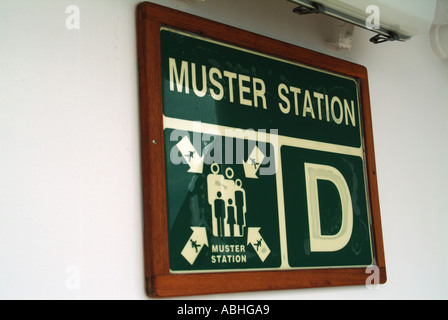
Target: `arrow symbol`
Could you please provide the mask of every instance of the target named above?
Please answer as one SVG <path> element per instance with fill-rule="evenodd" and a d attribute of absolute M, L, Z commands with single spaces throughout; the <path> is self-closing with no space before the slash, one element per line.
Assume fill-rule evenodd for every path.
<path fill-rule="evenodd" d="M 186 136 L 176 145 L 181 154 L 185 161 L 190 167 L 189 173 L 196 173 L 200 174 L 203 172 L 204 156 L 201 157 L 196 150 L 187 136 Z"/>
<path fill-rule="evenodd" d="M 248 162 L 243 162 L 244 169 L 246 177 L 246 178 L 257 179 L 258 179 L 257 174 L 258 171 L 260 167 L 264 160 L 265 156 L 259 149 L 256 145 L 250 155 L 247 161 Z"/>
<path fill-rule="evenodd" d="M 184 258 L 192 265 L 193 265 L 200 253 L 203 247 L 205 246 L 209 247 L 207 235 L 205 227 L 190 227 L 193 231 L 192 235 L 189 239 L 181 253 Z"/>
<path fill-rule="evenodd" d="M 248 228 L 248 230 L 247 245 L 251 244 L 262 262 L 264 262 L 267 258 L 270 255 L 271 251 L 261 235 L 260 234 L 260 229 L 262 228 Z"/>

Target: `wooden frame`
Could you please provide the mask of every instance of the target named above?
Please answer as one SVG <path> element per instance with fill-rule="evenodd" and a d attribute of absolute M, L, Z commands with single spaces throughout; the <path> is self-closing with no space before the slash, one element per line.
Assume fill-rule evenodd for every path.
<path fill-rule="evenodd" d="M 363 112 L 364 132 L 370 204 L 376 263 L 379 270 L 380 283 L 386 283 L 386 273 L 376 173 L 367 71 L 364 67 L 235 28 L 157 5 L 149 3 L 141 3 L 137 9 L 138 53 L 140 88 L 140 99 L 142 172 L 144 219 L 144 239 L 146 290 L 149 296 L 166 297 L 238 292 L 336 286 L 363 285 L 369 276 L 364 268 L 278 271 L 243 272 L 195 274 L 171 274 L 169 265 L 167 223 L 164 136 L 163 131 L 162 94 L 160 36 L 160 26 L 167 26 L 255 51 L 261 51 L 266 54 L 357 78 L 360 84 Z"/>

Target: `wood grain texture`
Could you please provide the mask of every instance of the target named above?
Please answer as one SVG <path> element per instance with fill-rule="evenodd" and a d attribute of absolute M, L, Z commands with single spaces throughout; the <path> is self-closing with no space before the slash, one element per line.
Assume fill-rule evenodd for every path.
<path fill-rule="evenodd" d="M 170 274 L 169 265 L 164 144 L 160 40 L 160 26 L 167 26 L 251 50 L 348 76 L 358 79 L 361 90 L 362 113 L 364 125 L 364 141 L 366 153 L 368 182 L 374 239 L 376 263 L 380 271 L 380 283 L 386 283 L 386 267 L 384 254 L 374 148 L 367 69 L 365 67 L 255 34 L 229 26 L 150 3 L 142 3 L 137 8 L 137 34 L 139 75 L 142 177 L 142 190 L 144 214 L 144 236 L 146 291 L 149 296 L 167 297 L 239 292 L 337 286 L 364 285 L 369 275 L 364 268 L 348 269 L 337 269 L 216 273 L 177 275 Z"/>

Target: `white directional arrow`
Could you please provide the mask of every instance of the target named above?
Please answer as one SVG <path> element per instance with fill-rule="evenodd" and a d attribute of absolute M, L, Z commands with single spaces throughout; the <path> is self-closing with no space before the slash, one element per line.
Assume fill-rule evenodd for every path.
<path fill-rule="evenodd" d="M 204 246 L 209 246 L 208 241 L 207 235 L 205 227 L 190 227 L 193 231 L 192 235 L 189 239 L 181 253 L 184 258 L 192 265 L 193 265 L 201 251 Z"/>
<path fill-rule="evenodd" d="M 259 149 L 256 145 L 250 155 L 247 161 L 248 162 L 243 162 L 244 169 L 246 177 L 246 178 L 257 179 L 258 179 L 257 174 L 258 171 L 260 167 L 264 160 L 265 156 Z"/>
<path fill-rule="evenodd" d="M 181 152 L 182 156 L 186 162 L 190 167 L 190 170 L 187 172 L 200 174 L 203 172 L 204 156 L 201 157 L 196 150 L 187 136 L 186 136 L 176 145 L 180 152 Z"/>
<path fill-rule="evenodd" d="M 262 228 L 248 228 L 248 230 L 247 245 L 251 244 L 262 262 L 264 262 L 269 255 L 270 255 L 271 251 L 261 235 L 260 234 L 260 229 Z"/>

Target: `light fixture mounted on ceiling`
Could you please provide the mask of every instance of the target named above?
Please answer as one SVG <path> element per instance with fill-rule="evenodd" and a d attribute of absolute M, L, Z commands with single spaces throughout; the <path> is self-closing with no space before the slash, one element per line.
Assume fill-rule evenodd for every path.
<path fill-rule="evenodd" d="M 327 15 L 362 28 L 378 34 L 370 39 L 374 44 L 392 41 L 404 42 L 414 36 L 423 35 L 427 35 L 434 24 L 445 25 L 448 21 L 448 0 L 396 0 L 392 1 L 388 0 L 287 0 L 299 6 L 293 11 L 301 15 L 314 13 Z"/>
<path fill-rule="evenodd" d="M 378 34 L 370 39 L 370 41 L 375 44 L 391 41 L 406 41 L 410 39 L 410 36 L 393 31 L 380 26 L 374 28 L 370 27 L 366 24 L 366 20 L 363 20 L 355 16 L 324 5 L 324 4 L 318 2 L 307 0 L 289 0 L 289 1 L 300 5 L 292 11 L 300 15 L 317 14 L 324 14 L 343 21 L 374 32 Z"/>

